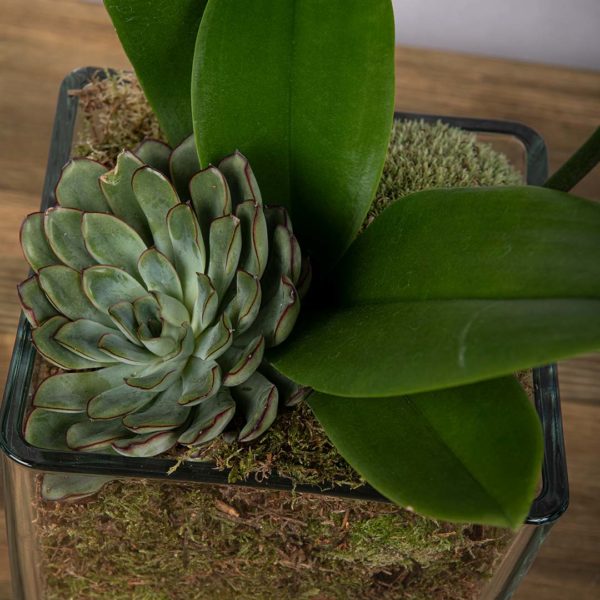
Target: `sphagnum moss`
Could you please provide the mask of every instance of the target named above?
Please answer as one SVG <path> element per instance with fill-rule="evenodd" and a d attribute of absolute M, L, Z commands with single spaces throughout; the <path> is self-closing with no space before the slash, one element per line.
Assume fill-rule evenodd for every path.
<path fill-rule="evenodd" d="M 491 527 L 453 525 L 426 519 L 387 504 L 237 488 L 135 481 L 109 483 L 94 500 L 81 504 L 38 504 L 38 526 L 48 600 L 162 600 L 232 598 L 249 600 L 356 600 L 403 598 L 411 600 L 473 598 L 491 572 L 511 534 Z M 522 180 L 503 155 L 478 142 L 474 136 L 442 124 L 396 123 L 380 186 L 365 226 L 392 201 L 421 188 L 477 185 L 509 185 Z M 219 439 L 203 449 L 199 458 L 231 470 L 231 479 L 266 478 L 274 471 L 299 483 L 360 486 L 361 480 L 330 443 L 305 404 L 282 415 L 268 433 L 252 445 L 228 444 Z M 73 153 L 92 157 L 111 167 L 121 147 L 134 147 L 143 137 L 164 138 L 133 76 L 118 74 L 103 81 L 96 80 L 80 94 L 83 127 Z"/>

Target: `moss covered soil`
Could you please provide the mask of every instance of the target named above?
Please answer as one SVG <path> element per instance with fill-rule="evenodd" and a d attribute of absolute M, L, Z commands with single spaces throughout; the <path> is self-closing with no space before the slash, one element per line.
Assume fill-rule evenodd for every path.
<path fill-rule="evenodd" d="M 426 519 L 389 504 L 227 486 L 223 487 L 135 480 L 109 483 L 93 500 L 72 504 L 37 501 L 37 526 L 47 599 L 246 599 L 310 599 L 317 600 L 389 598 L 425 599 L 476 598 L 513 534 L 496 528 L 448 524 Z M 471 135 L 442 124 L 396 123 L 379 190 L 365 227 L 392 201 L 421 188 L 475 185 L 503 185 L 520 183 L 521 177 L 503 156 Z M 230 470 L 230 480 L 265 479 L 275 472 L 298 483 L 360 486 L 361 480 L 330 443 L 306 404 L 282 413 L 270 431 L 253 444 L 243 446 L 218 439 L 195 454 L 194 459 L 214 462 L 217 468 Z M 92 157 L 111 167 L 121 148 L 132 148 L 145 137 L 163 137 L 136 81 L 131 75 L 117 74 L 79 91 L 81 124 L 73 154 Z M 180 458 L 191 458 L 184 448 Z"/>

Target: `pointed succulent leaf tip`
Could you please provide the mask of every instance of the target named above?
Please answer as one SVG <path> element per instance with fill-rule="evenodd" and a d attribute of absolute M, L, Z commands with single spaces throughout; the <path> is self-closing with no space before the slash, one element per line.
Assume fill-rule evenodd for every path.
<path fill-rule="evenodd" d="M 142 163 L 146 165 L 168 177 L 170 173 L 169 166 L 169 161 L 172 150 L 170 146 L 161 141 L 153 139 L 146 139 L 139 144 L 134 148 L 133 153 Z"/>
<path fill-rule="evenodd" d="M 229 186 L 234 206 L 248 200 L 252 200 L 262 207 L 262 198 L 258 184 L 248 161 L 245 156 L 238 151 L 223 159 L 219 164 L 219 169 L 224 175 Z"/>
<path fill-rule="evenodd" d="M 57 311 L 47 299 L 39 284 L 38 278 L 34 275 L 17 286 L 20 303 L 27 319 L 32 326 L 36 327 L 40 325 L 50 318 L 57 315 Z"/>
<path fill-rule="evenodd" d="M 147 219 L 157 249 L 169 259 L 173 259 L 173 251 L 170 240 L 166 218 L 169 210 L 180 202 L 176 192 L 171 183 L 165 176 L 149 167 L 145 166 L 135 172 L 132 179 L 133 190 L 139 204 Z"/>
<path fill-rule="evenodd" d="M 313 390 L 309 387 L 300 385 L 288 378 L 278 371 L 267 361 L 263 360 L 258 370 L 263 375 L 270 381 L 276 385 L 279 393 L 279 400 L 285 407 L 292 407 L 297 405 L 304 400 L 309 397 Z"/>
<path fill-rule="evenodd" d="M 183 293 L 182 284 L 178 274 L 172 263 L 162 254 L 154 248 L 149 248 L 140 257 L 137 267 L 147 289 L 152 292 L 161 292 L 178 300 L 183 302 Z"/>
<path fill-rule="evenodd" d="M 208 239 L 209 229 L 211 222 L 220 217 L 231 214 L 232 210 L 232 204 L 230 192 L 225 177 L 221 171 L 214 167 L 209 167 L 194 175 L 190 181 L 189 186 L 189 192 L 192 204 L 202 228 L 202 232 L 204 239 Z"/>
<path fill-rule="evenodd" d="M 61 207 L 98 212 L 110 212 L 110 208 L 100 187 L 99 178 L 107 172 L 106 167 L 96 161 L 84 158 L 78 158 L 70 161 L 63 169 L 55 190 L 56 201 Z"/>
<path fill-rule="evenodd" d="M 97 263 L 95 259 L 89 254 L 85 245 L 82 229 L 82 222 L 84 214 L 81 210 L 59 207 L 55 207 L 47 210 L 44 216 L 44 230 L 46 238 L 52 250 L 62 263 L 78 271 Z"/>
<path fill-rule="evenodd" d="M 146 217 L 138 203 L 132 187 L 132 181 L 133 173 L 145 164 L 134 154 L 128 151 L 123 151 L 118 155 L 115 168 L 101 176 L 99 180 L 101 189 L 110 207 L 112 213 L 133 228 L 140 236 L 147 245 L 152 243 L 152 237 Z"/>
<path fill-rule="evenodd" d="M 168 147 L 150 140 L 131 153 L 121 152 L 114 170 L 108 171 L 93 161 L 76 161 L 65 169 L 59 192 L 64 205 L 28 216 L 21 231 L 25 256 L 37 273 L 18 287 L 24 313 L 31 324 L 36 348 L 49 362 L 69 372 L 51 376 L 36 391 L 26 433 L 31 443 L 55 449 L 150 457 L 178 443 L 196 447 L 224 434 L 248 443 L 264 433 L 275 417 L 281 393 L 281 402 L 291 406 L 306 392 L 276 372 L 264 369 L 264 349 L 286 339 L 300 309 L 295 283 L 306 287 L 307 275 L 286 209 L 264 207 L 258 187 L 246 159 L 239 153 L 222 161 L 224 172 L 212 166 L 198 173 L 191 139 L 180 145 L 171 157 Z M 180 191 L 189 189 L 191 204 L 181 203 L 170 176 Z M 52 494 L 69 494 L 66 484 Z M 74 194 L 78 185 L 82 196 Z"/>
<path fill-rule="evenodd" d="M 193 176 L 200 171 L 200 165 L 195 145 L 194 136 L 190 135 L 175 148 L 170 155 L 169 162 L 169 168 L 171 180 L 173 181 L 179 197 L 183 200 L 189 200 L 190 196 L 189 183 Z"/>

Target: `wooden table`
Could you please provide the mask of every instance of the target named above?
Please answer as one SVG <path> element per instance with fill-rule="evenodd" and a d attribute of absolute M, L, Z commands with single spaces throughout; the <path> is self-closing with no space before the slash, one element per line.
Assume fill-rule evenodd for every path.
<path fill-rule="evenodd" d="M 27 270 L 18 245 L 18 227 L 27 213 L 37 210 L 44 174 L 57 89 L 66 71 L 85 65 L 124 67 L 128 64 L 102 7 L 75 0 L 0 0 L 4 23 L 0 33 L 0 242 L 0 382 L 5 380 L 19 313 L 15 288 Z M 555 169 L 600 122 L 600 74 L 583 71 L 400 47 L 397 53 L 397 105 L 399 110 L 518 120 L 536 128 L 545 138 L 549 146 L 551 167 Z M 562 363 L 560 372 L 572 499 L 570 510 L 556 526 L 515 598 L 519 600 L 592 600 L 600 597 L 600 382 L 600 357 L 591 356 Z M 3 529 L 0 535 L 0 600 L 10 598 L 8 559 Z M 600 200 L 600 171 L 596 171 L 576 188 L 581 195 Z"/>

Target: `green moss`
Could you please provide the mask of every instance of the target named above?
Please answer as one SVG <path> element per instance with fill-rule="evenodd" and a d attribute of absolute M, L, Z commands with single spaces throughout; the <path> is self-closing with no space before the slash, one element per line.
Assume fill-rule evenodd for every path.
<path fill-rule="evenodd" d="M 241 488 L 134 481 L 110 483 L 94 500 L 76 505 L 39 503 L 37 524 L 48 600 L 175 600 L 204 599 L 277 600 L 464 599 L 476 597 L 512 535 L 493 528 L 440 523 L 387 504 Z M 468 134 L 445 126 L 411 122 L 396 124 L 381 184 L 367 224 L 388 204 L 417 189 L 445 186 L 514 184 L 520 177 L 505 158 Z M 282 413 L 268 433 L 251 445 L 242 446 L 218 440 L 201 449 L 195 459 L 211 461 L 220 469 L 230 469 L 230 480 L 263 479 L 275 472 L 298 483 L 358 486 L 362 481 L 331 445 L 306 404 Z M 128 75 L 117 75 L 105 81 L 95 81 L 81 94 L 82 128 L 75 155 L 90 155 L 111 167 L 120 148 L 133 146 L 145 136 L 163 138 L 136 82 Z M 190 458 L 187 449 L 181 459 Z"/>
<path fill-rule="evenodd" d="M 510 534 L 490 529 L 482 536 L 483 529 L 438 523 L 386 504 L 235 488 L 135 481 L 110 483 L 92 503 L 70 505 L 46 504 L 40 505 L 38 519 L 48 600 L 94 599 L 247 599 L 258 600 L 333 599 L 470 598 L 474 590 L 481 586 Z"/>

